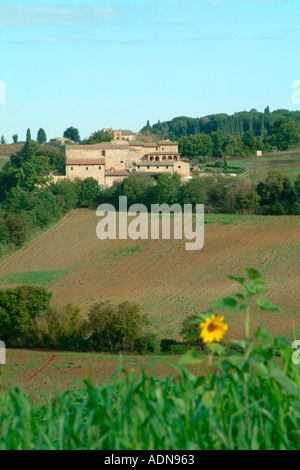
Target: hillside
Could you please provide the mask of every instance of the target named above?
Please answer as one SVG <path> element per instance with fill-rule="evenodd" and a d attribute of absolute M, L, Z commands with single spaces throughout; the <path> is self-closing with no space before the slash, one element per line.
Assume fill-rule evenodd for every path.
<path fill-rule="evenodd" d="M 286 310 L 288 314 L 260 314 L 257 318 L 257 324 L 264 325 L 274 334 L 291 334 L 294 326 L 299 328 L 300 280 L 299 266 L 300 250 L 299 232 L 300 217 L 274 217 L 222 215 L 206 215 L 204 250 L 193 252 L 185 251 L 183 241 L 152 240 L 135 242 L 130 240 L 99 241 L 95 233 L 97 221 L 94 211 L 79 210 L 74 212 L 60 224 L 48 231 L 0 265 L 0 286 L 5 287 L 25 283 L 45 285 L 53 294 L 53 301 L 62 304 L 72 301 L 79 304 L 85 313 L 92 302 L 103 300 L 110 300 L 115 303 L 127 300 L 138 302 L 154 323 L 152 329 L 164 337 L 177 336 L 182 321 L 187 315 L 206 310 L 214 299 L 230 294 L 235 286 L 226 274 L 242 275 L 245 267 L 255 267 L 261 271 L 267 280 L 270 288 L 268 298 Z M 229 317 L 228 339 L 242 336 L 242 327 L 239 320 Z"/>
<path fill-rule="evenodd" d="M 251 131 L 256 136 L 260 136 L 270 129 L 274 122 L 281 117 L 290 117 L 296 121 L 300 120 L 300 111 L 290 111 L 286 109 L 280 109 L 270 112 L 269 107 L 267 107 L 264 112 L 260 112 L 253 108 L 249 111 L 236 112 L 232 116 L 225 113 L 215 114 L 195 118 L 184 116 L 176 117 L 171 120 L 156 123 L 151 126 L 148 120 L 146 127 L 142 128 L 140 132 L 145 134 L 149 133 L 160 136 L 162 138 L 169 138 L 173 140 L 178 139 L 183 136 L 187 136 L 200 133 L 210 134 L 216 131 L 221 131 L 226 134 L 235 135 L 241 135 L 245 132 Z"/>
<path fill-rule="evenodd" d="M 269 154 L 265 154 L 260 157 L 250 156 L 238 158 L 228 158 L 228 164 L 232 166 L 236 166 L 246 170 L 242 177 L 246 176 L 255 181 L 255 174 L 258 181 L 264 181 L 268 175 L 269 172 L 275 170 L 285 172 L 291 176 L 292 181 L 295 181 L 296 177 L 300 174 L 300 153 L 299 149 L 282 152 L 277 152 Z"/>

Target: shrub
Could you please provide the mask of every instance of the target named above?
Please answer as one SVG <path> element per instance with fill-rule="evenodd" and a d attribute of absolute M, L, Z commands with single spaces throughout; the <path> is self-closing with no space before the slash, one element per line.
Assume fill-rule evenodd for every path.
<path fill-rule="evenodd" d="M 86 328 L 89 334 L 91 348 L 98 351 L 105 351 L 116 352 L 121 350 L 128 351 L 133 351 L 138 338 L 144 334 L 144 328 L 150 324 L 147 316 L 139 314 L 140 308 L 136 303 L 125 302 L 115 307 L 109 302 L 102 302 L 93 305 L 88 314 L 88 320 L 86 324 Z"/>
<path fill-rule="evenodd" d="M 180 333 L 183 338 L 188 346 L 197 350 L 202 350 L 202 352 L 205 348 L 205 346 L 200 336 L 200 332 L 199 327 L 196 332 L 196 326 L 199 326 L 198 317 L 198 315 L 192 315 L 188 317 L 182 322 L 182 327 Z"/>
<path fill-rule="evenodd" d="M 80 187 L 79 204 L 83 206 L 89 206 L 93 204 L 93 203 L 99 195 L 99 191 L 100 192 L 98 183 L 94 178 L 90 177 L 83 180 L 78 182 L 78 183 Z"/>
<path fill-rule="evenodd" d="M 188 345 L 183 343 L 179 343 L 172 345 L 170 348 L 170 353 L 176 355 L 181 355 L 185 353 L 190 349 Z"/>
<path fill-rule="evenodd" d="M 163 353 L 170 353 L 171 349 L 171 346 L 178 344 L 178 343 L 176 340 L 172 339 L 162 339 L 160 343 L 160 351 Z"/>
<path fill-rule="evenodd" d="M 0 336 L 8 347 L 34 347 L 36 344 L 36 319 L 43 313 L 48 314 L 50 310 L 50 300 L 52 294 L 47 292 L 44 288 L 27 285 L 24 285 L 13 289 L 0 290 Z"/>
<path fill-rule="evenodd" d="M 84 320 L 81 314 L 80 307 L 73 304 L 73 303 L 69 303 L 63 307 L 56 305 L 51 308 L 49 315 L 37 319 L 36 324 L 36 332 L 37 342 L 40 347 L 44 347 L 58 349 L 76 351 L 88 349 L 87 341 L 84 335 Z"/>
<path fill-rule="evenodd" d="M 141 336 L 140 336 L 135 340 L 134 345 L 134 350 L 136 353 L 143 354 L 149 354 L 155 352 L 156 344 L 156 335 L 154 334 L 145 334 Z"/>
<path fill-rule="evenodd" d="M 6 225 L 9 233 L 9 237 L 11 242 L 18 247 L 22 246 L 29 238 L 29 229 L 28 225 L 27 220 L 22 214 L 9 214 L 6 219 Z"/>

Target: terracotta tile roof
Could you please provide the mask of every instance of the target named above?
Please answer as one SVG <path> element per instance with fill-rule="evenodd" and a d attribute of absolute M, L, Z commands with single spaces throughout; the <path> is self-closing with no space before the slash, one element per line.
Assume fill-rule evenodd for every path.
<path fill-rule="evenodd" d="M 89 150 L 93 149 L 93 150 L 97 149 L 101 150 L 118 149 L 122 148 L 123 149 L 128 149 L 129 147 L 129 142 L 121 141 L 119 141 L 123 143 L 119 144 L 117 140 L 117 143 L 103 142 L 103 143 L 87 145 L 68 145 L 67 148 L 67 153 L 71 150 Z"/>
<path fill-rule="evenodd" d="M 106 172 L 106 176 L 127 176 L 129 175 L 128 171 L 124 170 L 118 170 L 114 171 Z"/>
<path fill-rule="evenodd" d="M 104 165 L 105 163 L 105 159 L 103 158 L 99 159 L 68 159 L 66 163 L 66 165 Z"/>
<path fill-rule="evenodd" d="M 122 135 L 136 135 L 133 131 L 129 130 L 121 130 Z"/>

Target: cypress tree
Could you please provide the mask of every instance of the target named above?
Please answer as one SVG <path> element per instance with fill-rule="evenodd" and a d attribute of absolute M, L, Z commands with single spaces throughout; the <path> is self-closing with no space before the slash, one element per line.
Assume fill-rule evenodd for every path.
<path fill-rule="evenodd" d="M 31 141 L 31 134 L 30 129 L 27 129 L 26 139 L 26 143 L 30 143 Z"/>

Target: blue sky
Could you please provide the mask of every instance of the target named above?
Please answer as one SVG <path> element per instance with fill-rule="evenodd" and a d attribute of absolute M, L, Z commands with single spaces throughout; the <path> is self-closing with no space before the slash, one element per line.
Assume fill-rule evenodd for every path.
<path fill-rule="evenodd" d="M 300 78 L 300 26 L 299 22 L 300 0 L 126 0 L 50 1 L 20 0 L 16 3 L 0 1 L 0 80 L 6 83 L 6 105 L 0 105 L 0 133 L 10 141 L 12 134 L 17 133 L 22 140 L 29 126 L 34 138 L 40 127 L 45 128 L 48 138 L 60 136 L 68 126 L 78 127 L 82 138 L 89 136 L 93 131 L 107 127 L 140 130 L 148 119 L 153 123 L 184 115 L 193 117 L 222 112 L 232 113 L 253 108 L 263 110 L 268 104 L 272 110 L 279 108 L 298 109 L 292 102 L 292 83 Z"/>

